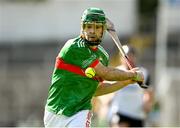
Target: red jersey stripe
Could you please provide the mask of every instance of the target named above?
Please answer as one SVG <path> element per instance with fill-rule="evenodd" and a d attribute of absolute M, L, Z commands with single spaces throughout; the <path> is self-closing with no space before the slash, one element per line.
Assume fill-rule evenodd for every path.
<path fill-rule="evenodd" d="M 86 76 L 85 73 L 84 69 L 81 68 L 77 66 L 70 64 L 69 64 L 65 62 L 64 61 L 62 58 L 57 57 L 56 60 L 55 66 L 57 69 L 61 69 L 66 70 L 70 72 L 72 72 L 78 74 L 82 76 Z M 95 67 L 99 62 L 99 60 L 97 59 L 88 67 Z"/>

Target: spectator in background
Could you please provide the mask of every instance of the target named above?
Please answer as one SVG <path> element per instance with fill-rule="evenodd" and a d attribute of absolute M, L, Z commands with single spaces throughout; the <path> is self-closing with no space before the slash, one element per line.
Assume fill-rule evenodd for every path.
<path fill-rule="evenodd" d="M 142 127 L 144 126 L 147 113 L 150 112 L 151 109 L 153 104 L 153 97 L 152 88 L 150 87 L 147 89 L 143 89 L 139 87 L 137 83 L 135 83 L 128 86 L 121 90 L 117 91 L 112 99 L 108 112 L 108 120 L 110 124 L 111 127 Z M 128 56 L 132 64 L 134 64 L 134 66 L 138 66 L 136 64 L 136 58 L 137 54 L 134 48 L 131 46 L 124 45 L 123 48 Z M 150 83 L 150 79 L 148 71 L 145 68 L 141 67 L 140 68 L 144 75 L 144 80 L 146 85 L 149 85 Z M 121 56 L 121 65 L 117 67 L 118 69 L 129 70 L 127 65 L 124 59 Z"/>

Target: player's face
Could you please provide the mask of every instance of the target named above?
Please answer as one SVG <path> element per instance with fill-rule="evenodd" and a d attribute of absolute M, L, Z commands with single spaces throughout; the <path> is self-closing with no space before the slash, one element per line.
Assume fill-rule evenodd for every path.
<path fill-rule="evenodd" d="M 84 24 L 84 35 L 86 39 L 87 40 L 93 42 L 95 42 L 101 40 L 103 33 L 103 24 L 102 23 L 90 22 L 92 23 L 88 23 Z"/>

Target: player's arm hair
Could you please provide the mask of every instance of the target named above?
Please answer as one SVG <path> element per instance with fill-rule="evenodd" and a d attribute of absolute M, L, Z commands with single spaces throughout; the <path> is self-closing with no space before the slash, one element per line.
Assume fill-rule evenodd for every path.
<path fill-rule="evenodd" d="M 111 93 L 123 88 L 124 87 L 130 84 L 135 83 L 134 81 L 130 80 L 127 80 L 123 81 L 118 81 L 114 83 L 100 83 L 94 95 L 95 97 L 98 96 L 104 95 L 110 93 Z"/>
<path fill-rule="evenodd" d="M 99 62 L 94 68 L 97 76 L 98 76 L 105 80 L 112 81 L 119 81 L 132 79 L 136 77 L 136 73 L 132 71 L 128 70 L 129 71 L 125 71 L 115 68 L 111 67 L 107 67 L 102 64 Z"/>

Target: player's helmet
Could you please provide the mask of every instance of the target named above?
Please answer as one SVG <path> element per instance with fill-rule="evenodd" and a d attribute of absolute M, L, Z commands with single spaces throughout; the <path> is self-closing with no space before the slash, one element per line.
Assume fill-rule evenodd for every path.
<path fill-rule="evenodd" d="M 84 11 L 82 16 L 81 19 L 81 36 L 85 35 L 84 34 L 84 28 L 87 23 L 102 23 L 103 27 L 103 32 L 101 37 L 98 41 L 94 42 L 93 42 L 86 40 L 88 44 L 93 46 L 94 45 L 99 45 L 101 42 L 105 32 L 106 28 L 106 18 L 105 14 L 102 9 L 98 8 L 92 8 L 94 7 L 90 8 L 89 8 Z"/>

